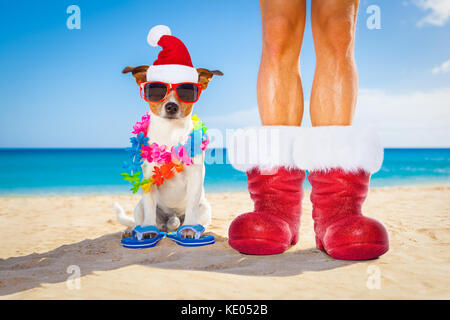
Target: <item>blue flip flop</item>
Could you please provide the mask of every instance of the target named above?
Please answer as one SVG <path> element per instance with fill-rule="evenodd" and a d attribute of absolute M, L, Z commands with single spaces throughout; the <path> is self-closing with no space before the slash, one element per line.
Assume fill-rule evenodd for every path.
<path fill-rule="evenodd" d="M 133 249 L 138 249 L 154 247 L 158 242 L 166 236 L 166 233 L 160 232 L 158 228 L 154 226 L 149 226 L 143 227 L 139 225 L 132 230 L 132 237 L 123 238 L 121 241 L 123 247 Z M 156 237 L 148 238 L 143 238 L 148 234 L 156 234 Z"/>
<path fill-rule="evenodd" d="M 175 242 L 179 245 L 189 247 L 193 247 L 209 245 L 214 244 L 215 240 L 214 236 L 210 235 L 203 235 L 205 228 L 200 225 L 184 225 L 179 228 L 176 232 L 167 233 L 167 237 Z M 182 238 L 182 230 L 189 229 L 195 231 L 195 238 Z"/>

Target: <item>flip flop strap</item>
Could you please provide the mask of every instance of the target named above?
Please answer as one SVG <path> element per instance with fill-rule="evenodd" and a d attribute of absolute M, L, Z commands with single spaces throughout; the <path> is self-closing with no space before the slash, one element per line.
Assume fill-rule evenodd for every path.
<path fill-rule="evenodd" d="M 199 225 L 184 225 L 180 227 L 177 231 L 177 234 L 178 238 L 181 238 L 182 234 L 181 235 L 182 231 L 186 229 L 194 231 L 195 235 L 195 239 L 200 239 L 203 234 L 205 230 L 205 229 L 202 225 L 198 224 Z"/>
<path fill-rule="evenodd" d="M 147 226 L 143 227 L 139 225 L 132 230 L 133 237 L 134 235 L 137 239 L 138 240 L 142 240 L 145 235 L 148 234 L 160 234 L 160 233 L 159 229 L 155 226 Z"/>

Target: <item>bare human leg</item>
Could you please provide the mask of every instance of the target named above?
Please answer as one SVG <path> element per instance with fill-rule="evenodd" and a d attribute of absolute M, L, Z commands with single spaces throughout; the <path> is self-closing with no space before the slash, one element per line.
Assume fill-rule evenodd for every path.
<path fill-rule="evenodd" d="M 312 28 L 316 55 L 316 70 L 311 94 L 310 111 L 312 126 L 345 125 L 351 125 L 356 105 L 358 85 L 358 78 L 354 55 L 354 44 L 356 20 L 359 0 L 313 0 L 311 11 Z"/>
<path fill-rule="evenodd" d="M 262 23 L 262 34 L 263 40 L 261 61 L 258 75 L 257 92 L 257 99 L 262 125 L 291 125 L 300 126 L 303 114 L 303 94 L 299 69 L 299 59 L 305 26 L 306 12 L 306 0 L 260 0 Z"/>

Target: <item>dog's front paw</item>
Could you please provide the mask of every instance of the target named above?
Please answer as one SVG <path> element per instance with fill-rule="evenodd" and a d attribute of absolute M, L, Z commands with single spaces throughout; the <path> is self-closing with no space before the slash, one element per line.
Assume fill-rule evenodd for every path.
<path fill-rule="evenodd" d="M 123 231 L 121 236 L 123 237 L 121 238 L 125 238 L 132 237 L 132 229 L 128 228 L 127 229 Z"/>
<path fill-rule="evenodd" d="M 181 231 L 181 237 L 184 238 L 195 238 L 195 231 L 190 229 L 185 229 Z"/>
<path fill-rule="evenodd" d="M 144 233 L 142 236 L 143 239 L 148 239 L 155 238 L 159 235 L 156 233 L 153 232 L 149 233 Z"/>

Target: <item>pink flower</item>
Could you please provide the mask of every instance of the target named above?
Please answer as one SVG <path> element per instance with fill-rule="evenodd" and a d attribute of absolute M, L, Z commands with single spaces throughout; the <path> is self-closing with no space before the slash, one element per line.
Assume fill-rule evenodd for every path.
<path fill-rule="evenodd" d="M 148 112 L 144 115 L 143 115 L 141 120 L 143 121 L 141 122 L 146 122 L 148 124 L 150 121 L 150 116 Z"/>
<path fill-rule="evenodd" d="M 147 133 L 150 122 L 150 115 L 147 113 L 146 115 L 142 116 L 141 122 L 137 122 L 133 127 L 133 129 L 134 129 L 132 133 L 138 135 L 139 135 L 140 132 L 143 132 L 146 137 L 147 135 Z"/>
<path fill-rule="evenodd" d="M 171 162 L 171 153 L 166 151 L 166 146 L 164 145 L 160 146 L 156 143 L 153 143 L 149 146 L 143 146 L 141 150 L 142 159 L 143 158 L 144 158 L 149 162 L 156 162 L 159 164 L 166 164 Z"/>
<path fill-rule="evenodd" d="M 151 155 L 151 146 L 149 146 L 144 145 L 141 149 L 141 155 L 143 159 L 145 159 L 149 162 L 153 162 L 153 159 Z"/>
<path fill-rule="evenodd" d="M 161 157 L 162 163 L 164 164 L 168 164 L 172 162 L 172 156 L 170 152 L 165 151 Z"/>
<path fill-rule="evenodd" d="M 200 146 L 200 147 L 202 151 L 206 150 L 207 147 L 209 143 L 209 137 L 207 137 L 207 139 L 202 141 L 202 142 Z"/>

